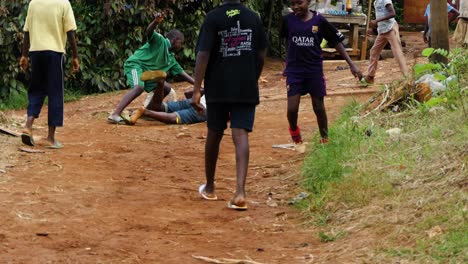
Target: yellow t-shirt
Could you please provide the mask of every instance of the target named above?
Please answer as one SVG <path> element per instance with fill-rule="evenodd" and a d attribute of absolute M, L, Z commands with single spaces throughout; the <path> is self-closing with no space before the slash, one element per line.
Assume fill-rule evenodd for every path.
<path fill-rule="evenodd" d="M 24 27 L 24 32 L 29 32 L 30 38 L 30 51 L 42 51 L 47 50 L 65 53 L 65 47 L 67 39 L 66 32 L 77 29 L 77 28 L 72 8 L 70 2 L 67 0 L 32 0 L 29 5 L 26 19 Z"/>

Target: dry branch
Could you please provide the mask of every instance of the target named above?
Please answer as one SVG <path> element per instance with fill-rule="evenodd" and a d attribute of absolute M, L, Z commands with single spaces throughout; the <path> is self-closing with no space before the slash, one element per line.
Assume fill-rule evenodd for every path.
<path fill-rule="evenodd" d="M 192 255 L 193 258 L 207 262 L 211 263 L 222 264 L 264 264 L 259 262 L 258 262 L 251 260 L 247 260 L 229 259 L 224 258 L 220 259 L 216 259 L 200 256 Z"/>

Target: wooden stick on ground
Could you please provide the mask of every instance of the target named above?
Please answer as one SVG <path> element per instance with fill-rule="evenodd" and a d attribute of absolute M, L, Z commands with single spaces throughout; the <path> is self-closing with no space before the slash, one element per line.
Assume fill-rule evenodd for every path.
<path fill-rule="evenodd" d="M 258 262 L 251 260 L 246 260 L 228 259 L 224 258 L 220 259 L 216 259 L 200 256 L 192 255 L 193 258 L 207 262 L 211 263 L 220 264 L 264 264 L 259 262 Z"/>
<path fill-rule="evenodd" d="M 15 131 L 11 130 L 1 127 L 0 128 L 0 133 L 2 133 L 10 136 L 17 137 L 21 136 L 21 134 Z"/>

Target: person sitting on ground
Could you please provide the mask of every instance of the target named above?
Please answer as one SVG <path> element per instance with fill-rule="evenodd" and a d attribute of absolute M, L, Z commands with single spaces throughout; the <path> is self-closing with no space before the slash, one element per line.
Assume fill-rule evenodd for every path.
<path fill-rule="evenodd" d="M 202 111 L 198 112 L 191 105 L 192 101 L 191 97 L 194 92 L 186 92 L 185 94 L 187 99 L 170 102 L 163 102 L 164 96 L 161 89 L 155 92 L 153 99 L 153 104 L 146 107 L 148 108 L 143 107 L 136 110 L 131 116 L 130 120 L 126 120 L 128 125 L 135 125 L 138 119 L 144 116 L 146 116 L 167 124 L 191 124 L 205 122 L 206 120 L 206 103 L 204 94 L 201 98 L 200 103 L 203 109 Z"/>
<path fill-rule="evenodd" d="M 164 89 L 164 95 L 169 94 L 173 88 L 164 80 L 166 76 L 158 76 L 161 78 L 157 81 L 154 81 L 155 77 L 150 74 L 165 72 L 175 76 L 179 76 L 189 83 L 194 84 L 193 78 L 186 73 L 176 60 L 173 51 L 181 50 L 184 39 L 184 35 L 179 31 L 174 29 L 168 32 L 165 37 L 155 31 L 156 26 L 165 18 L 161 13 L 157 13 L 154 19 L 147 28 L 145 33 L 146 39 L 146 43 L 141 47 L 131 56 L 127 60 L 124 65 L 124 73 L 127 77 L 127 81 L 132 89 L 122 98 L 113 112 L 108 118 L 108 123 L 124 123 L 125 120 L 121 117 L 122 112 L 128 105 L 145 91 L 149 93 L 154 90 Z M 144 75 L 149 72 L 149 76 Z"/>
<path fill-rule="evenodd" d="M 428 3 L 424 14 L 426 21 L 423 37 L 424 42 L 428 44 L 428 47 L 431 47 L 431 37 L 430 18 L 430 3 Z M 448 3 L 447 4 L 447 12 L 449 15 L 449 24 L 456 19 L 459 15 L 460 14 L 458 10 Z"/>

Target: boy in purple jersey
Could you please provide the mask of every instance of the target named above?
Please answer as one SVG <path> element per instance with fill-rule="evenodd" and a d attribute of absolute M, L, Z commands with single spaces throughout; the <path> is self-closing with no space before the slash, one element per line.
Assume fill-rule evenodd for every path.
<path fill-rule="evenodd" d="M 321 137 L 320 143 L 326 143 L 329 141 L 328 136 L 328 130 L 327 117 L 324 104 L 324 97 L 326 94 L 326 87 L 323 70 L 323 62 L 322 51 L 320 44 L 324 38 L 328 41 L 329 45 L 333 46 L 348 63 L 352 74 L 360 79 L 363 76 L 361 72 L 352 61 L 346 51 L 342 43 L 345 37 L 323 17 L 318 13 L 308 9 L 311 0 L 290 0 L 290 6 L 294 12 L 283 17 L 283 25 L 281 34 L 287 41 L 287 49 L 286 68 L 284 72 L 287 77 L 287 89 L 288 103 L 287 116 L 289 124 L 289 131 L 293 141 L 297 144 L 302 143 L 302 138 L 299 127 L 297 123 L 300 100 L 301 96 L 307 94 L 311 94 L 313 109 L 316 115 Z"/>

